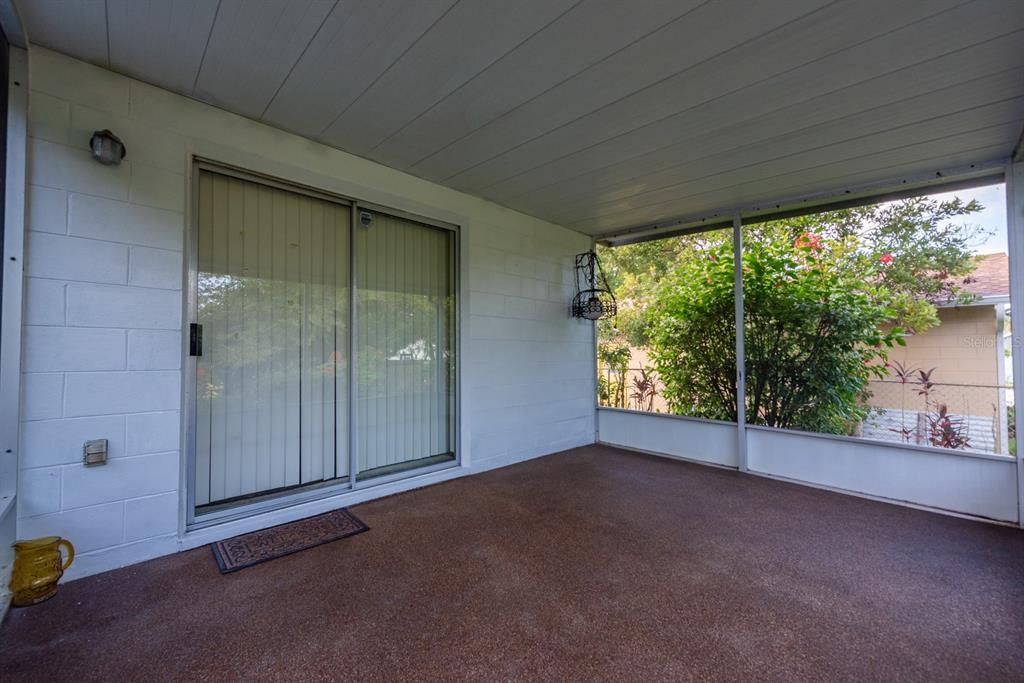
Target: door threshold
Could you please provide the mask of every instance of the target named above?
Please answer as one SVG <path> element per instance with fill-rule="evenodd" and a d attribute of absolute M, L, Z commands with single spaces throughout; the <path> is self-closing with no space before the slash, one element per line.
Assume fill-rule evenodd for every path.
<path fill-rule="evenodd" d="M 211 506 L 204 506 L 205 512 L 199 513 L 198 508 L 194 519 L 186 525 L 186 532 L 235 521 L 329 497 L 356 491 L 364 491 L 380 486 L 460 466 L 455 454 L 441 454 L 407 462 L 369 470 L 357 476 L 354 485 L 350 485 L 348 477 L 279 489 L 274 492 L 257 494 L 252 502 L 244 503 L 247 497 L 234 498 L 232 504 L 227 501 L 219 502 Z"/>
<path fill-rule="evenodd" d="M 238 497 L 196 509 L 193 520 L 187 524 L 186 530 L 196 529 L 253 516 L 263 513 L 307 502 L 350 490 L 349 482 L 347 477 L 297 486 L 287 487 L 249 496 Z"/>
<path fill-rule="evenodd" d="M 225 510 L 233 510 L 255 504 L 272 499 L 279 498 L 306 491 L 311 491 L 340 484 L 347 484 L 348 476 L 281 487 L 264 491 L 232 497 L 208 504 L 196 507 L 196 518 L 203 517 L 221 512 Z"/>

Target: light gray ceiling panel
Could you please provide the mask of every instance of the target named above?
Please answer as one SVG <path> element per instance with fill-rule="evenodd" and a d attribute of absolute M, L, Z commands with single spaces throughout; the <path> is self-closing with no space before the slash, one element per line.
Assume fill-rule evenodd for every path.
<path fill-rule="evenodd" d="M 747 99 L 746 106 L 734 97 L 732 114 L 720 107 L 705 107 L 688 115 L 690 130 L 680 127 L 674 144 L 665 145 L 666 131 L 641 131 L 572 156 L 576 158 L 554 162 L 552 171 L 537 168 L 539 186 L 495 199 L 518 207 L 553 214 L 576 205 L 594 203 L 624 194 L 630 185 L 649 185 L 653 177 L 667 169 L 714 154 L 731 153 L 768 140 L 785 139 L 787 146 L 796 144 L 793 132 L 819 130 L 830 136 L 844 136 L 848 122 L 866 112 L 884 122 L 889 112 L 917 115 L 925 119 L 946 107 L 968 107 L 993 97 L 1001 98 L 1020 93 L 1024 83 L 1005 76 L 988 78 L 993 74 L 1014 66 L 1024 66 L 1024 53 L 1018 49 L 1024 34 L 1019 32 L 998 40 L 985 42 L 968 50 L 969 59 L 953 54 L 850 85 L 808 100 L 786 103 L 771 97 Z M 592 171 L 572 176 L 572 169 L 585 170 L 592 160 L 604 165 Z M 555 180 L 554 172 L 562 169 L 569 175 L 566 180 Z M 533 171 L 514 178 L 522 182 L 533 177 Z M 649 144 L 650 136 L 657 136 L 659 143 Z M 968 101 L 956 95 L 969 92 Z"/>
<path fill-rule="evenodd" d="M 320 137 L 329 144 L 343 146 L 358 154 L 364 154 L 426 110 L 532 36 L 573 6 L 579 0 L 477 0 L 457 4 L 334 121 Z"/>
<path fill-rule="evenodd" d="M 435 105 L 368 153 L 375 159 L 392 167 L 406 168 L 585 69 L 593 65 L 695 8 L 706 0 L 639 0 L 630 4 L 618 0 L 584 0 L 497 62 Z"/>
<path fill-rule="evenodd" d="M 865 187 L 875 185 L 882 179 L 889 180 L 902 178 L 917 182 L 926 178 L 934 178 L 939 171 L 963 171 L 969 168 L 988 169 L 1005 161 L 1005 139 L 998 135 L 984 135 L 981 143 L 975 131 L 952 140 L 944 153 L 936 155 L 932 143 L 917 146 L 915 160 L 908 163 L 893 163 L 894 154 L 873 155 L 856 160 L 843 160 L 832 165 L 727 188 L 721 191 L 687 198 L 687 207 L 693 209 L 692 213 L 674 213 L 657 218 L 628 223 L 629 231 L 683 223 L 729 221 L 735 209 L 755 211 L 772 211 L 780 208 L 780 201 L 787 205 L 807 202 L 817 198 L 842 196 L 846 190 L 859 191 Z M 624 231 L 622 225 L 604 229 L 590 224 L 591 235 L 606 236 Z M 905 148 L 897 153 L 904 157 L 909 153 Z M 887 184 L 880 191 L 893 190 Z M 568 226 L 581 231 L 582 226 Z"/>
<path fill-rule="evenodd" d="M 881 152 L 898 146 L 955 134 L 962 130 L 976 130 L 1024 119 L 1024 96 L 989 104 L 973 105 L 965 99 L 971 89 L 966 86 L 964 99 L 957 100 L 955 93 L 949 93 L 954 102 L 939 103 L 938 98 L 930 97 L 936 108 L 927 115 L 921 108 L 900 110 L 898 105 L 825 126 L 703 159 L 647 177 L 644 182 L 622 190 L 620 199 L 611 194 L 606 201 L 582 207 L 560 207 L 554 216 L 572 223 L 672 201 L 704 179 L 717 178 L 730 183 L 751 173 L 782 173 L 827 162 L 830 158 L 846 158 L 855 154 Z M 1024 75 L 1019 69 L 1006 73 L 1005 81 Z"/>
<path fill-rule="evenodd" d="M 22 24 L 25 28 L 30 42 L 56 50 L 94 64 L 109 68 L 105 0 L 19 0 L 16 5 Z"/>
<path fill-rule="evenodd" d="M 191 95 L 218 7 L 218 0 L 107 0 L 107 19 L 111 68 L 117 71 L 183 94 Z"/>
<path fill-rule="evenodd" d="M 333 146 L 590 234 L 706 217 L 783 200 L 1010 159 L 1024 126 L 1024 0 L 521 0 L 15 0 L 30 41 Z M 50 82 L 46 94 L 60 98 L 60 79 Z"/>
<path fill-rule="evenodd" d="M 696 179 L 671 200 L 583 220 L 570 226 L 598 234 L 629 225 L 643 224 L 693 212 L 700 213 L 728 206 L 747 206 L 795 195 L 823 191 L 855 183 L 862 173 L 870 175 L 872 168 L 880 172 L 879 178 L 892 177 L 894 170 L 926 172 L 936 164 L 945 167 L 957 164 L 950 160 L 962 153 L 1011 146 L 1020 132 L 1019 118 L 1014 121 L 980 129 L 951 133 L 948 129 L 910 140 L 898 133 L 892 136 L 893 144 L 883 145 L 880 152 L 874 144 L 869 149 L 875 150 L 865 153 L 863 145 L 844 145 L 844 149 L 854 148 L 848 156 L 833 156 L 822 163 L 803 166 L 793 159 L 778 160 L 745 168 L 731 173 Z M 934 155 L 937 143 L 941 143 L 948 157 Z M 974 159 L 967 155 L 971 162 L 992 160 L 994 156 L 982 156 Z M 826 157 L 825 152 L 819 152 L 813 156 L 820 159 Z"/>
<path fill-rule="evenodd" d="M 880 11 L 891 4 L 890 0 L 863 0 L 857 3 L 835 4 L 721 54 L 698 67 L 692 68 L 517 146 L 446 180 L 453 186 L 473 192 L 557 158 L 696 106 L 703 102 L 740 91 L 779 74 L 786 74 L 885 32 L 892 26 L 899 27 L 959 1 L 951 0 L 922 4 L 896 5 L 885 24 L 878 22 L 873 12 L 861 13 L 862 7 Z M 791 98 L 802 98 L 817 83 L 790 77 L 785 90 Z M 888 59 L 870 51 L 863 66 L 870 68 L 873 60 Z M 863 67 L 858 64 L 851 69 L 857 73 Z M 840 59 L 832 68 L 844 66 Z"/>
<path fill-rule="evenodd" d="M 220 6 L 193 95 L 199 99 L 252 118 L 259 118 L 335 5 L 335 0 L 221 0 Z"/>
<path fill-rule="evenodd" d="M 264 113 L 263 119 L 278 126 L 315 139 L 424 34 L 438 20 L 451 8 L 455 0 L 419 0 L 411 3 L 404 0 L 341 0 L 332 12 Z"/>
<path fill-rule="evenodd" d="M 591 186 L 591 177 L 605 173 L 622 178 L 635 177 L 633 165 L 642 170 L 673 162 L 678 154 L 724 130 L 735 127 L 750 136 L 769 135 L 778 116 L 798 127 L 812 124 L 832 116 L 840 116 L 898 98 L 929 92 L 956 81 L 984 76 L 1024 62 L 1024 51 L 1019 49 L 1024 33 L 997 36 L 1007 29 L 991 26 L 959 35 L 954 41 L 938 44 L 913 24 L 760 81 L 756 84 L 701 101 L 697 105 L 507 178 L 480 191 L 486 196 L 502 203 L 533 192 L 566 192 L 578 176 L 582 185 Z M 902 44 L 912 49 L 893 50 Z"/>
<path fill-rule="evenodd" d="M 703 5 L 605 61 L 562 83 L 559 88 L 547 92 L 412 167 L 410 171 L 428 178 L 445 180 L 451 178 L 455 186 L 468 188 L 490 183 L 469 176 L 466 169 L 474 169 L 552 130 L 566 125 L 590 113 L 607 107 L 675 75 L 695 68 L 706 60 L 811 13 L 829 3 L 825 0 L 781 0 L 769 3 L 751 3 L 747 0 L 719 0 Z M 719 72 L 708 76 L 711 81 L 721 79 L 725 74 Z"/>

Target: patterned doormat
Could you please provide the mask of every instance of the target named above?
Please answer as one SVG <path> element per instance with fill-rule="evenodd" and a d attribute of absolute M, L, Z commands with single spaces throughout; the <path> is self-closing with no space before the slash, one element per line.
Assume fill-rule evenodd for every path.
<path fill-rule="evenodd" d="M 324 514 L 241 535 L 211 544 L 211 548 L 222 574 L 229 573 L 264 562 L 366 531 L 370 528 L 344 507 Z"/>

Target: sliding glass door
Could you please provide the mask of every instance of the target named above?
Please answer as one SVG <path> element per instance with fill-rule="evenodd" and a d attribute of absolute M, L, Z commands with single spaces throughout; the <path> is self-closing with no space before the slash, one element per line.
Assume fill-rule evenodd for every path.
<path fill-rule="evenodd" d="M 455 232 L 379 211 L 360 210 L 359 226 L 352 226 L 353 206 L 343 200 L 201 165 L 197 170 L 193 324 L 190 330 L 194 373 L 192 486 L 196 517 L 313 488 L 344 486 L 454 460 Z"/>
<path fill-rule="evenodd" d="M 356 228 L 357 322 L 358 478 L 371 478 L 454 459 L 454 232 L 385 214 L 363 212 L 368 224 Z"/>

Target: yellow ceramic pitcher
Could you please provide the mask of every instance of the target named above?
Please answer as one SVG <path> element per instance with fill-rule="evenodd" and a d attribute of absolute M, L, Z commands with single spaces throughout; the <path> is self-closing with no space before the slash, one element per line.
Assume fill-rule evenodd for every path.
<path fill-rule="evenodd" d="M 57 585 L 64 572 L 72 563 L 75 553 L 73 545 L 69 541 L 56 536 L 51 536 L 28 540 L 19 540 L 14 544 L 15 558 L 10 587 L 12 594 L 12 605 L 19 607 L 33 605 L 49 599 L 57 592 Z M 66 559 L 62 558 L 60 549 L 63 545 L 66 552 Z"/>

